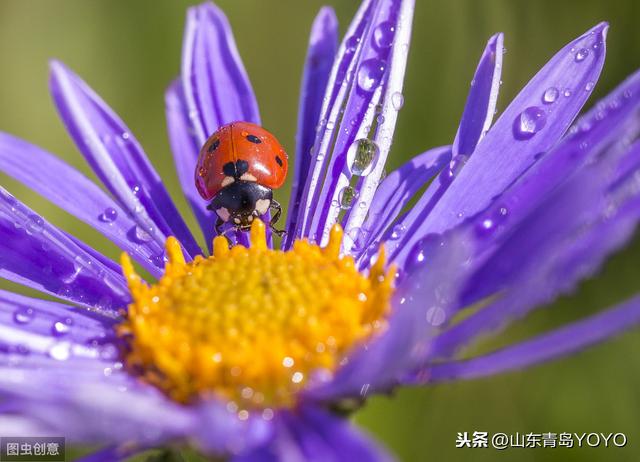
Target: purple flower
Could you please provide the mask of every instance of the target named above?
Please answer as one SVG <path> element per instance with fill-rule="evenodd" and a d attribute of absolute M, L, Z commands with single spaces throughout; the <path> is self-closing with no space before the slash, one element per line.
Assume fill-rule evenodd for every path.
<path fill-rule="evenodd" d="M 222 237 L 214 238 L 214 217 L 196 192 L 193 172 L 200 147 L 220 125 L 239 120 L 260 123 L 257 104 L 224 14 L 209 2 L 188 10 L 181 74 L 166 92 L 168 132 L 181 185 L 214 256 L 205 257 L 137 140 L 115 113 L 77 76 L 59 62 L 51 63 L 51 94 L 69 132 L 107 192 L 61 160 L 9 134 L 0 134 L 0 169 L 105 235 L 159 282 L 147 286 L 125 255 L 122 267 L 43 218 L 0 188 L 0 276 L 60 299 L 56 303 L 0 290 L 1 435 L 65 435 L 68 442 L 104 445 L 90 460 L 116 460 L 145 449 L 185 440 L 205 453 L 243 460 L 383 460 L 390 456 L 332 411 L 395 387 L 477 377 L 527 366 L 564 355 L 614 335 L 640 322 L 640 295 L 583 320 L 483 356 L 458 361 L 459 349 L 575 288 L 630 238 L 640 217 L 640 73 L 634 74 L 572 125 L 594 87 L 604 63 L 607 24 L 599 24 L 561 49 L 530 81 L 493 124 L 503 57 L 503 35 L 492 36 L 478 64 L 454 144 L 426 151 L 382 179 L 402 98 L 402 86 L 411 30 L 414 0 L 364 0 L 338 48 L 336 19 L 331 8 L 322 8 L 313 25 L 303 79 L 292 191 L 281 253 L 274 251 L 271 237 L 257 221 L 250 233 L 234 231 L 231 251 Z M 455 316 L 472 305 L 478 309 L 466 316 Z M 426 186 L 410 210 L 406 205 Z"/>

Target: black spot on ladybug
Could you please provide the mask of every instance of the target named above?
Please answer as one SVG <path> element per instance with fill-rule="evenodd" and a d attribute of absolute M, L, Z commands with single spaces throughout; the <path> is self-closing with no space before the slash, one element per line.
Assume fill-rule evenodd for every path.
<path fill-rule="evenodd" d="M 280 167 L 282 167 L 283 166 L 283 162 L 281 158 L 279 156 L 275 156 L 275 160 Z"/>
<path fill-rule="evenodd" d="M 249 165 L 247 161 L 243 160 L 240 160 L 236 161 L 236 173 L 238 177 L 239 177 L 246 173 L 249 169 Z"/>
<path fill-rule="evenodd" d="M 208 151 L 210 153 L 214 152 L 219 146 L 220 145 L 220 141 L 221 140 L 217 139 L 209 146 Z"/>
<path fill-rule="evenodd" d="M 227 163 L 223 165 L 223 173 L 227 176 L 235 177 L 236 175 L 236 167 L 234 163 L 232 162 L 227 162 Z"/>
<path fill-rule="evenodd" d="M 246 139 L 251 142 L 255 144 L 260 144 L 263 142 L 257 136 L 250 134 L 251 135 L 247 135 Z"/>

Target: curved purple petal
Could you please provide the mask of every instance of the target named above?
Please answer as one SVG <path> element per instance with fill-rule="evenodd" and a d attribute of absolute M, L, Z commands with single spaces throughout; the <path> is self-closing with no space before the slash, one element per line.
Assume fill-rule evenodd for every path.
<path fill-rule="evenodd" d="M 165 94 L 167 129 L 175 166 L 182 189 L 203 232 L 205 239 L 210 250 L 215 233 L 214 229 L 216 218 L 207 208 L 207 204 L 199 194 L 195 186 L 194 174 L 198 155 L 201 145 L 189 119 L 184 96 L 182 82 L 177 80 L 170 85 Z"/>
<path fill-rule="evenodd" d="M 144 243 L 154 240 L 162 247 L 167 237 L 172 235 L 179 239 L 189 255 L 201 254 L 200 250 L 166 190 L 159 176 L 152 166 L 138 142 L 119 118 L 92 89 L 76 75 L 59 62 L 53 60 L 51 64 L 50 87 L 52 96 L 62 119 L 76 144 L 100 179 L 116 199 L 121 207 L 135 219 L 137 226 L 129 231 L 132 240 Z M 162 267 L 164 262 L 161 254 L 152 260 L 157 266 Z"/>
<path fill-rule="evenodd" d="M 360 233 L 347 237 L 355 241 L 352 251 L 358 257 L 364 250 L 370 250 L 373 256 L 376 253 L 382 237 L 382 233 L 390 226 L 417 191 L 425 185 L 447 165 L 452 155 L 451 146 L 445 146 L 429 150 L 415 157 L 396 170 L 389 174 L 381 183 L 377 189 L 371 205 L 367 219 L 363 225 Z M 397 236 L 402 230 L 398 229 Z M 392 233 L 390 240 L 394 237 Z"/>
<path fill-rule="evenodd" d="M 402 221 L 407 230 L 403 238 L 392 244 L 389 249 L 393 259 L 401 268 L 414 243 L 429 233 L 441 233 L 486 208 L 494 197 L 502 192 L 518 177 L 532 165 L 539 154 L 548 150 L 557 143 L 590 95 L 604 63 L 607 23 L 601 23 L 563 48 L 541 69 L 512 102 L 479 144 L 466 165 L 453 165 L 450 174 L 441 179 L 442 187 L 437 200 L 419 201 L 414 208 Z"/>
<path fill-rule="evenodd" d="M 491 37 L 488 42 L 475 72 L 457 133 L 452 148 L 454 156 L 460 155 L 471 156 L 477 144 L 489 129 L 495 113 L 500 85 L 502 66 L 502 60 L 504 51 L 503 44 L 503 34 L 499 33 Z"/>
<path fill-rule="evenodd" d="M 463 361 L 448 362 L 429 366 L 424 370 L 408 378 L 407 383 L 419 384 L 423 383 L 477 378 L 523 368 L 570 354 L 610 338 L 636 326 L 640 321 L 640 296 L 636 297 L 606 311 L 512 346 L 478 357 Z"/>
<path fill-rule="evenodd" d="M 196 422 L 192 409 L 170 401 L 153 387 L 141 384 L 134 378 L 120 370 L 93 377 L 86 376 L 79 377 L 63 366 L 46 370 L 30 369 L 0 368 L 0 394 L 15 403 L 13 412 L 18 415 L 27 416 L 54 434 L 64 434 L 68 442 L 88 444 L 117 445 L 127 443 L 144 447 L 192 433 Z"/>
<path fill-rule="evenodd" d="M 47 199 L 100 232 L 138 261 L 156 277 L 162 273 L 161 269 L 153 263 L 155 257 L 163 253 L 163 247 L 153 240 L 145 243 L 136 242 L 130 238 L 130 230 L 136 226 L 136 222 L 115 202 L 89 179 L 69 165 L 37 147 L 8 134 L 0 133 L 0 170 L 29 187 Z"/>
<path fill-rule="evenodd" d="M 64 233 L 20 202 L 0 187 L 0 277 L 22 284 L 95 310 L 115 315 L 117 310 L 126 306 L 130 298 L 124 277 L 85 251 Z"/>
<path fill-rule="evenodd" d="M 268 444 L 234 458 L 232 462 L 297 461 L 306 461 L 310 462 L 331 461 L 335 462 L 358 461 L 368 462 L 393 460 L 391 456 L 381 447 L 360 432 L 346 420 L 332 415 L 328 412 L 307 406 L 292 412 L 288 411 L 282 413 L 278 418 L 276 431 Z"/>
<path fill-rule="evenodd" d="M 415 263 L 409 276 L 401 282 L 394 295 L 392 302 L 394 309 L 390 316 L 388 329 L 362 348 L 353 353 L 346 364 L 339 369 L 333 379 L 325 383 L 312 384 L 307 394 L 308 398 L 323 401 L 346 397 L 364 397 L 371 392 L 385 390 L 397 384 L 399 378 L 420 364 L 434 337 L 442 326 L 447 322 L 456 305 L 460 285 L 465 279 L 470 268 L 469 261 L 472 251 L 469 236 L 454 230 L 444 236 L 434 236 L 421 242 L 419 253 L 415 255 Z"/>
<path fill-rule="evenodd" d="M 0 290 L 0 364 L 16 367 L 57 366 L 60 360 L 78 360 L 83 363 L 82 367 L 86 369 L 87 365 L 83 360 L 107 360 L 107 351 L 115 352 L 113 325 L 115 320 L 96 313 L 59 303 L 36 299 Z"/>
<path fill-rule="evenodd" d="M 514 319 L 522 316 L 531 310 L 573 290 L 579 281 L 594 274 L 608 255 L 622 247 L 631 237 L 640 219 L 640 183 L 637 176 L 632 176 L 611 194 L 607 192 L 609 185 L 608 178 L 600 173 L 604 166 L 596 164 L 583 172 L 552 196 L 540 210 L 530 216 L 484 265 L 479 266 L 472 282 L 474 286 L 486 285 L 497 289 L 505 287 L 505 293 L 492 304 L 469 316 L 440 335 L 434 342 L 428 357 L 448 357 L 483 333 L 500 328 Z M 634 149 L 636 157 L 640 154 L 640 143 Z"/>
<path fill-rule="evenodd" d="M 181 71 L 182 97 L 181 109 L 183 113 L 182 120 L 177 122 L 177 126 L 169 129 L 170 136 L 177 136 L 172 142 L 176 162 L 185 160 L 185 165 L 177 168 L 186 172 L 180 176 L 183 186 L 202 227 L 205 238 L 210 247 L 214 233 L 215 216 L 206 209 L 207 203 L 198 197 L 193 178 L 197 158 L 200 148 L 210 136 L 222 125 L 236 121 L 244 121 L 260 124 L 260 119 L 257 102 L 253 90 L 237 49 L 231 28 L 225 15 L 218 7 L 211 3 L 203 3 L 188 10 L 183 42 Z M 248 244 L 248 233 L 236 231 L 231 227 L 226 228 L 232 231 L 226 233 L 235 242 Z M 185 146 L 176 149 L 176 145 L 182 140 L 186 140 L 190 137 L 195 138 Z M 186 173 L 193 165 L 191 182 Z M 269 221 L 269 213 L 263 217 L 263 221 Z M 187 121 L 188 125 L 187 134 L 183 131 Z M 269 243 L 271 238 L 268 230 Z"/>
<path fill-rule="evenodd" d="M 329 7 L 323 7 L 316 17 L 312 26 L 303 74 L 299 106 L 297 135 L 296 142 L 295 168 L 288 208 L 286 230 L 292 230 L 296 228 L 296 222 L 306 179 L 309 173 L 312 158 L 311 152 L 315 139 L 317 127 L 322 106 L 322 101 L 338 46 L 338 22 L 333 9 Z M 285 237 L 282 242 L 283 249 L 287 249 L 292 245 L 295 234 L 290 231 Z"/>
<path fill-rule="evenodd" d="M 640 134 L 640 123 L 637 119 L 637 114 L 640 109 L 640 71 L 628 79 L 576 123 L 570 134 L 555 148 L 548 153 L 497 199 L 491 207 L 474 219 L 482 245 L 482 258 L 486 260 L 514 233 L 528 228 L 522 226 L 522 221 L 541 207 L 558 188 L 580 172 L 590 168 L 593 176 L 584 176 L 585 188 L 598 196 L 611 195 L 614 191 L 604 191 L 605 188 L 613 188 L 614 183 L 623 181 L 636 167 L 639 148 L 638 144 L 628 144 Z M 471 303 L 498 290 L 507 281 L 497 282 L 499 272 L 495 267 L 487 273 L 481 271 L 477 274 L 482 280 L 471 281 L 464 298 L 465 303 Z M 582 208 L 604 214 L 606 210 L 597 210 L 595 204 L 583 203 Z M 511 260 L 513 269 L 523 268 L 521 260 Z M 595 162 L 600 162 L 603 167 L 596 169 L 589 166 Z M 582 212 L 575 206 L 567 205 L 567 210 Z M 594 181 L 602 183 L 600 190 L 594 190 Z M 554 208 L 554 198 L 549 206 Z M 580 189 L 582 185 L 577 185 L 576 190 Z M 575 195 L 580 200 L 579 192 Z"/>
<path fill-rule="evenodd" d="M 239 120 L 260 124 L 260 119 L 257 102 L 248 77 L 237 49 L 231 28 L 225 15 L 218 7 L 211 3 L 205 3 L 189 9 L 185 29 L 182 57 L 182 73 L 181 77 L 189 115 L 200 146 L 222 125 Z"/>
<path fill-rule="evenodd" d="M 361 226 L 382 173 L 392 138 L 398 111 L 402 103 L 402 88 L 414 7 L 414 0 L 382 0 L 375 2 L 363 2 L 350 27 L 341 46 L 329 80 L 314 150 L 315 163 L 305 185 L 304 198 L 297 222 L 296 237 L 306 237 L 319 242 L 327 238 L 329 229 L 338 219 L 345 201 L 340 199 L 351 182 L 358 180 L 353 186 L 360 198 L 347 206 L 353 205 L 342 220 L 347 233 Z M 353 162 L 360 139 L 374 142 L 374 154 L 364 171 L 356 171 L 360 176 L 354 176 Z M 381 111 L 377 112 L 377 104 L 381 104 Z"/>

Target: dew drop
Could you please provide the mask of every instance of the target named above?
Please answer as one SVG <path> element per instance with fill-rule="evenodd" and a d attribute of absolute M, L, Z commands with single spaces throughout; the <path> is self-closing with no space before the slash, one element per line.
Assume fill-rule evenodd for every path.
<path fill-rule="evenodd" d="M 543 97 L 542 99 L 545 104 L 550 104 L 554 103 L 557 99 L 559 95 L 559 91 L 558 89 L 554 87 L 550 87 L 544 92 Z"/>
<path fill-rule="evenodd" d="M 357 48 L 360 41 L 360 37 L 358 36 L 351 36 L 346 40 L 345 45 L 345 49 L 347 53 L 354 53 Z"/>
<path fill-rule="evenodd" d="M 49 356 L 54 359 L 61 361 L 67 360 L 71 355 L 71 344 L 68 342 L 56 342 L 48 351 Z"/>
<path fill-rule="evenodd" d="M 532 106 L 525 109 L 514 121 L 514 134 L 517 139 L 525 140 L 531 138 L 545 126 L 546 122 L 546 112 L 542 109 L 536 106 Z"/>
<path fill-rule="evenodd" d="M 401 238 L 404 234 L 406 230 L 406 226 L 401 223 L 397 223 L 392 229 L 392 231 L 389 238 L 391 240 L 397 240 Z"/>
<path fill-rule="evenodd" d="M 138 242 L 143 243 L 149 242 L 152 238 L 151 237 L 150 230 L 146 230 L 140 226 L 136 225 L 134 231 L 134 236 L 135 238 Z"/>
<path fill-rule="evenodd" d="M 404 103 L 404 97 L 402 93 L 398 92 L 394 92 L 391 97 L 391 99 L 392 107 L 397 111 L 398 111 L 403 107 Z"/>
<path fill-rule="evenodd" d="M 15 322 L 19 324 L 26 324 L 32 321 L 34 317 L 34 310 L 31 308 L 22 307 L 17 309 L 14 313 L 13 317 Z"/>
<path fill-rule="evenodd" d="M 564 96 L 566 97 L 570 97 L 572 93 L 570 89 L 565 89 L 563 93 Z"/>
<path fill-rule="evenodd" d="M 99 220 L 106 223 L 110 223 L 116 220 L 118 215 L 117 211 L 115 209 L 111 208 L 106 208 L 103 213 L 99 216 Z"/>
<path fill-rule="evenodd" d="M 292 376 L 292 378 L 291 379 L 293 383 L 299 383 L 303 380 L 304 376 L 303 373 L 299 372 L 295 372 Z"/>
<path fill-rule="evenodd" d="M 339 203 L 341 208 L 346 210 L 350 208 L 355 200 L 356 200 L 359 194 L 354 188 L 350 186 L 345 186 L 340 192 L 338 197 Z"/>
<path fill-rule="evenodd" d="M 426 315 L 426 319 L 428 323 L 434 326 L 439 326 L 443 324 L 446 318 L 446 313 L 441 307 L 435 306 L 428 309 Z"/>
<path fill-rule="evenodd" d="M 594 84 L 595 85 L 593 81 L 589 81 L 585 86 L 585 91 L 590 91 L 594 88 Z"/>
<path fill-rule="evenodd" d="M 468 156 L 463 155 L 459 154 L 450 161 L 448 168 L 444 169 L 441 174 L 441 179 L 446 183 L 451 182 L 460 172 L 468 160 Z"/>
<path fill-rule="evenodd" d="M 26 231 L 30 234 L 37 234 L 41 233 L 44 229 L 44 219 L 37 215 L 33 215 L 29 217 L 29 218 L 25 226 Z"/>
<path fill-rule="evenodd" d="M 368 175 L 373 168 L 377 159 L 379 152 L 379 148 L 375 142 L 367 138 L 363 138 L 353 142 L 347 154 L 348 164 L 353 175 L 364 176 Z"/>
<path fill-rule="evenodd" d="M 583 49 L 578 50 L 575 55 L 575 61 L 577 62 L 581 62 L 585 60 L 589 54 L 589 50 L 585 48 L 581 48 Z"/>
<path fill-rule="evenodd" d="M 374 90 L 380 82 L 385 70 L 385 64 L 382 60 L 375 58 L 366 60 L 362 63 L 358 72 L 357 79 L 358 87 L 365 92 L 370 92 Z"/>
<path fill-rule="evenodd" d="M 73 323 L 72 318 L 66 318 L 55 322 L 52 327 L 52 334 L 55 336 L 63 336 L 67 334 L 70 330 L 70 328 Z"/>
<path fill-rule="evenodd" d="M 386 21 L 379 24 L 375 29 L 373 35 L 373 43 L 377 49 L 382 50 L 389 48 L 392 44 L 395 33 L 395 27 L 393 23 L 389 21 Z"/>

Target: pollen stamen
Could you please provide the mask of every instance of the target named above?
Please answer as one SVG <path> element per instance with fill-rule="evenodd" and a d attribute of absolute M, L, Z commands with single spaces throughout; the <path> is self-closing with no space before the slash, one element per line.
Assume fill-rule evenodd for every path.
<path fill-rule="evenodd" d="M 256 218 L 251 227 L 251 247 L 229 246 L 226 238 L 219 236 L 213 240 L 213 255 L 207 258 L 197 257 L 191 262 L 186 262 L 179 242 L 171 236 L 166 243 L 168 261 L 164 274 L 156 284 L 147 286 L 137 274 L 128 256 L 123 254 L 122 265 L 133 299 L 117 333 L 126 340 L 125 361 L 129 369 L 179 402 L 190 402 L 210 394 L 231 401 L 241 410 L 294 405 L 297 393 L 312 380 L 330 376 L 352 349 L 384 328 L 392 290 L 393 268 L 386 269 L 383 249 L 368 275 L 359 274 L 352 257 L 339 255 L 343 232 L 337 224 L 331 231 L 329 242 L 325 248 L 303 241 L 296 242 L 288 253 L 267 248 L 265 225 Z"/>

